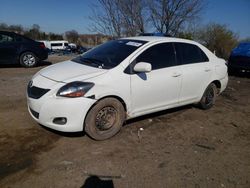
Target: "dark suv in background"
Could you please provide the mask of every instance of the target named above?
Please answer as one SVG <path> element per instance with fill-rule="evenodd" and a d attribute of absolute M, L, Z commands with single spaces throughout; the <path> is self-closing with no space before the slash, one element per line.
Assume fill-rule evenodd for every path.
<path fill-rule="evenodd" d="M 44 60 L 48 58 L 48 52 L 46 48 L 45 47 L 44 43 L 38 42 L 18 34 L 14 33 L 15 32 L 0 31 L 0 65 L 7 64 L 19 64 L 25 67 L 32 67 L 36 66 L 39 61 Z"/>
<path fill-rule="evenodd" d="M 228 63 L 228 69 L 230 74 L 232 74 L 242 72 L 250 71 L 250 42 L 242 42 L 244 43 L 240 43 L 237 47 L 232 50 Z"/>

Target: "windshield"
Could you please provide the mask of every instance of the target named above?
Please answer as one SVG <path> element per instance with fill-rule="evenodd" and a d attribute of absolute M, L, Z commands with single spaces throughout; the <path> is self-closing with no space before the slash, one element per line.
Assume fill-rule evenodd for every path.
<path fill-rule="evenodd" d="M 119 40 L 115 40 L 107 42 L 95 48 L 72 60 L 73 61 L 77 63 L 78 63 L 104 69 L 110 69 L 118 65 L 127 57 L 137 49 L 146 43 L 146 41 L 136 40 L 121 39 Z"/>

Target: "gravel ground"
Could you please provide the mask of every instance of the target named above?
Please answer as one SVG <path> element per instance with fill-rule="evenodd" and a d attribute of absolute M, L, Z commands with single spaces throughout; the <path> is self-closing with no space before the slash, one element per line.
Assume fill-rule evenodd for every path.
<path fill-rule="evenodd" d="M 51 55 L 47 61 L 42 63 L 39 67 L 27 69 L 16 66 L 0 68 L 0 158 L 0 187 L 93 187 L 97 185 L 103 187 L 127 188 L 136 187 L 193 187 L 197 188 L 224 187 L 239 187 L 250 188 L 250 82 L 249 75 L 239 75 L 235 77 L 230 77 L 228 87 L 224 93 L 217 98 L 216 104 L 212 109 L 205 111 L 189 106 L 168 110 L 131 120 L 126 124 L 118 135 L 108 140 L 99 142 L 92 140 L 83 133 L 65 134 L 46 129 L 32 120 L 27 110 L 25 94 L 26 86 L 30 78 L 39 70 L 48 65 L 72 58 L 71 56 L 63 56 Z"/>

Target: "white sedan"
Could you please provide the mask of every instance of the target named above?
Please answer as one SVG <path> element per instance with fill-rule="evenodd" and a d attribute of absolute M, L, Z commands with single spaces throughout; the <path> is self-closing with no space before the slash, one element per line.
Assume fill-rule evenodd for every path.
<path fill-rule="evenodd" d="M 73 132 L 84 131 L 92 138 L 98 140 L 103 140 L 114 136 L 121 128 L 125 120 L 147 114 L 167 109 L 194 103 L 198 104 L 203 109 L 208 109 L 214 105 L 216 96 L 226 88 L 228 80 L 227 67 L 224 60 L 217 57 L 203 46 L 193 41 L 168 37 L 134 37 L 110 41 L 103 44 L 70 61 L 65 61 L 48 67 L 43 69 L 36 74 L 28 84 L 27 95 L 28 109 L 31 115 L 38 123 L 55 130 L 66 132 Z"/>

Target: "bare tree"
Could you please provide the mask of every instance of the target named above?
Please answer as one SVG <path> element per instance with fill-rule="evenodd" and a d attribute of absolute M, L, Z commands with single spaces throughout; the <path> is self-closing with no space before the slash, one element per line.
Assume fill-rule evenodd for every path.
<path fill-rule="evenodd" d="M 40 26 L 37 24 L 33 24 L 31 28 L 26 32 L 25 31 L 25 35 L 29 37 L 30 38 L 34 39 L 35 40 L 40 40 L 42 39 L 40 30 Z"/>
<path fill-rule="evenodd" d="M 171 35 L 176 35 L 184 24 L 196 18 L 199 14 L 203 7 L 203 0 L 148 0 L 148 4 L 150 15 L 150 20 L 152 24 L 158 32 L 165 33 Z"/>
<path fill-rule="evenodd" d="M 93 24 L 90 26 L 90 30 L 96 32 L 108 35 L 119 37 L 121 36 L 121 25 L 122 23 L 121 16 L 120 12 L 118 8 L 118 1 L 120 0 L 97 0 L 98 4 L 93 4 L 92 7 L 92 16 L 88 17 L 92 20 Z"/>
<path fill-rule="evenodd" d="M 79 36 L 78 32 L 74 30 L 70 30 L 72 31 L 67 31 L 65 32 L 65 36 L 68 41 L 73 43 L 77 43 Z"/>
<path fill-rule="evenodd" d="M 9 25 L 4 23 L 0 23 L 0 30 L 10 31 L 18 33 L 26 36 L 35 40 L 61 40 L 63 39 L 61 34 L 51 33 L 51 32 L 48 34 L 40 30 L 40 26 L 37 24 L 33 24 L 31 28 L 26 28 L 26 29 L 21 25 Z"/>
<path fill-rule="evenodd" d="M 146 19 L 145 10 L 144 10 L 146 5 L 144 0 L 122 0 L 124 1 L 119 1 L 119 5 L 118 7 L 121 13 L 122 17 L 122 25 L 123 31 L 125 36 L 133 36 L 139 33 L 143 33 L 145 30 Z"/>
<path fill-rule="evenodd" d="M 9 26 L 5 23 L 0 23 L 0 30 L 8 30 Z"/>
<path fill-rule="evenodd" d="M 90 30 L 92 31 L 101 33 L 106 35 L 110 35 L 114 37 L 128 36 L 132 36 L 145 30 L 145 17 L 144 8 L 145 8 L 144 4 L 145 0 L 97 0 L 98 4 L 96 5 L 92 5 L 92 14 L 89 18 L 93 21 Z"/>
<path fill-rule="evenodd" d="M 10 25 L 8 28 L 9 31 L 14 31 L 12 32 L 20 33 L 21 34 L 24 30 L 22 26 L 20 25 Z"/>
<path fill-rule="evenodd" d="M 59 34 L 57 34 L 50 32 L 47 37 L 46 39 L 49 40 L 63 40 L 63 36 Z"/>

